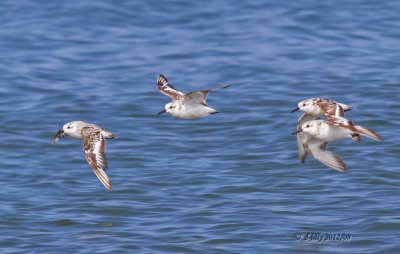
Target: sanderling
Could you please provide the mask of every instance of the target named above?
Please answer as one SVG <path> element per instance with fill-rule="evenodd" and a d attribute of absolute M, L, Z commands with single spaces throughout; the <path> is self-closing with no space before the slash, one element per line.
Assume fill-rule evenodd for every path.
<path fill-rule="evenodd" d="M 176 90 L 173 86 L 169 84 L 165 76 L 164 77 L 161 73 L 157 79 L 157 85 L 160 92 L 168 96 L 173 100 L 165 105 L 165 109 L 158 113 L 158 115 L 167 112 L 174 116 L 174 117 L 186 119 L 192 119 L 209 116 L 207 115 L 218 113 L 216 110 L 208 106 L 206 100 L 207 95 L 211 92 L 230 87 L 227 85 L 214 89 L 205 90 L 190 92 L 186 94 L 180 91 Z"/>
<path fill-rule="evenodd" d="M 106 170 L 108 169 L 108 165 L 105 152 L 105 138 L 115 138 L 115 135 L 110 132 L 95 125 L 80 121 L 74 121 L 65 124 L 61 129 L 59 129 L 52 139 L 52 144 L 55 144 L 59 139 L 63 137 L 68 136 L 79 139 L 83 139 L 83 150 L 85 154 L 87 161 L 102 184 L 110 191 L 112 187 L 112 184 L 107 175 Z"/>
<path fill-rule="evenodd" d="M 311 120 L 306 122 L 296 131 L 292 134 L 295 134 L 303 132 L 308 134 L 302 142 L 305 152 L 328 166 L 333 168 L 342 172 L 346 171 L 346 167 L 340 158 L 335 154 L 326 150 L 328 142 L 344 138 L 351 138 L 357 141 L 360 141 L 360 135 L 365 136 L 378 141 L 383 141 L 382 137 L 373 131 L 361 126 L 357 126 L 351 121 L 342 117 L 328 117 L 328 120 Z"/>
<path fill-rule="evenodd" d="M 320 98 L 310 98 L 312 99 L 307 99 L 299 102 L 297 107 L 293 110 L 291 111 L 292 113 L 298 110 L 303 111 L 305 114 L 316 117 L 327 116 L 344 116 L 344 112 L 352 109 L 351 108 L 351 107 L 345 104 L 336 102 L 332 100 Z"/>
<path fill-rule="evenodd" d="M 334 116 L 343 117 L 345 111 L 351 110 L 351 107 L 345 104 L 334 101 L 329 99 L 319 98 L 313 98 L 300 101 L 295 109 L 291 111 L 292 113 L 299 110 L 304 112 L 302 116 L 298 120 L 296 129 L 299 130 L 304 123 L 309 121 L 318 119 L 323 116 Z M 306 132 L 301 132 L 296 135 L 297 140 L 299 159 L 303 163 L 307 154 L 303 144 L 309 136 Z"/>
<path fill-rule="evenodd" d="M 293 133 L 294 134 L 301 132 L 305 132 L 318 139 L 329 142 L 339 139 L 346 138 L 351 138 L 356 141 L 360 141 L 360 135 L 373 139 L 377 141 L 383 141 L 382 137 L 373 131 L 365 127 L 356 125 L 351 121 L 342 117 L 331 117 L 326 120 L 312 120 L 304 123 L 300 129 Z"/>

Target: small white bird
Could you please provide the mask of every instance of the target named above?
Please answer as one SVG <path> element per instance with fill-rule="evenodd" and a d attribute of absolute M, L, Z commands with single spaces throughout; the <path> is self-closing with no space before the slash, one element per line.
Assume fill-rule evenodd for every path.
<path fill-rule="evenodd" d="M 212 92 L 229 87 L 229 84 L 215 89 L 204 90 L 186 93 L 186 94 L 176 89 L 168 83 L 169 82 L 161 73 L 157 79 L 157 86 L 160 92 L 168 96 L 173 100 L 165 105 L 165 109 L 159 112 L 158 115 L 167 112 L 175 117 L 185 119 L 192 119 L 204 117 L 209 116 L 207 115 L 218 113 L 216 110 L 208 106 L 206 99 L 207 95 Z"/>
<path fill-rule="evenodd" d="M 85 154 L 87 161 L 102 184 L 110 191 L 112 187 L 112 184 L 105 171 L 108 170 L 108 165 L 105 152 L 105 138 L 110 139 L 115 138 L 114 134 L 96 125 L 80 121 L 74 121 L 65 124 L 61 129 L 59 129 L 52 139 L 52 144 L 55 144 L 59 139 L 63 137 L 68 136 L 79 139 L 83 139 L 83 150 Z"/>
<path fill-rule="evenodd" d="M 303 100 L 298 103 L 298 107 L 291 111 L 292 113 L 299 110 L 305 112 L 298 120 L 296 129 L 299 130 L 304 123 L 313 120 L 319 119 L 324 116 L 329 117 L 335 116 L 339 117 L 343 117 L 345 111 L 351 110 L 351 107 L 345 104 L 337 102 L 333 100 L 321 98 L 313 98 L 309 99 Z M 305 132 L 301 132 L 296 135 L 297 139 L 298 151 L 300 161 L 303 163 L 306 157 L 307 152 L 304 148 L 303 142 L 308 139 L 309 135 Z"/>
<path fill-rule="evenodd" d="M 351 121 L 342 117 L 331 117 L 326 120 L 312 120 L 304 123 L 300 129 L 293 133 L 294 134 L 301 132 L 305 132 L 318 139 L 329 142 L 339 139 L 346 138 L 351 138 L 356 141 L 360 141 L 360 135 L 373 139 L 377 141 L 383 141 L 382 137 L 373 131 L 365 127 L 356 125 Z"/>
<path fill-rule="evenodd" d="M 306 155 L 310 155 L 326 165 L 342 172 L 346 172 L 346 168 L 343 162 L 337 154 L 326 150 L 328 143 L 335 140 L 345 138 L 351 138 L 356 141 L 360 141 L 360 135 L 365 136 L 378 141 L 383 141 L 382 137 L 373 131 L 361 126 L 357 126 L 351 121 L 342 117 L 328 117 L 328 120 L 313 120 L 306 122 L 296 131 L 292 134 L 295 134 L 303 132 L 308 134 L 302 142 L 301 144 L 306 152 Z"/>
<path fill-rule="evenodd" d="M 351 106 L 341 103 L 339 103 L 333 100 L 321 98 L 310 98 L 312 99 L 307 99 L 299 102 L 297 107 L 293 110 L 291 111 L 292 113 L 299 110 L 310 116 L 318 117 L 327 116 L 339 116 L 343 117 L 345 111 L 351 110 Z"/>

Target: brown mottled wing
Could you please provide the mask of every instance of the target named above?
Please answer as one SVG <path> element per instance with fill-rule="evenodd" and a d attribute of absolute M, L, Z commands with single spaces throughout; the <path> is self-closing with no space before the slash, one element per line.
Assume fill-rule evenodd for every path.
<path fill-rule="evenodd" d="M 329 100 L 325 100 L 321 102 L 320 101 L 322 109 L 327 117 L 330 116 L 334 116 L 343 117 L 344 115 L 344 111 L 343 109 L 337 102 Z"/>
<path fill-rule="evenodd" d="M 361 138 L 356 127 L 352 121 L 347 119 L 343 117 L 335 116 L 331 116 L 327 117 L 327 123 L 331 124 L 332 125 L 340 127 L 348 130 L 352 132 L 351 133 L 352 139 L 358 142 L 362 139 Z"/>
<path fill-rule="evenodd" d="M 347 119 L 343 117 L 337 116 L 327 116 L 327 122 L 330 124 L 344 128 L 354 131 L 355 131 L 354 124 L 352 121 Z"/>
<path fill-rule="evenodd" d="M 184 98 L 183 103 L 186 104 L 201 104 L 207 106 L 206 98 L 209 93 L 229 87 L 231 85 L 226 85 L 218 88 L 205 90 L 190 92 L 184 95 Z"/>
<path fill-rule="evenodd" d="M 342 117 L 329 117 L 328 119 L 328 123 L 347 129 L 351 131 L 352 133 L 352 138 L 356 141 L 360 141 L 361 139 L 360 135 L 373 139 L 377 141 L 383 141 L 383 139 L 380 135 L 373 131 L 365 127 L 357 125 L 357 126 L 351 121 Z"/>
<path fill-rule="evenodd" d="M 344 111 L 342 107 L 338 104 L 336 102 L 335 107 L 334 115 L 339 117 L 343 117 L 344 115 Z"/>
<path fill-rule="evenodd" d="M 184 93 L 175 89 L 172 85 L 169 84 L 167 78 L 161 74 L 160 74 L 157 79 L 157 86 L 160 92 L 168 96 L 173 100 L 178 100 L 184 97 Z"/>
<path fill-rule="evenodd" d="M 108 165 L 105 152 L 105 140 L 101 133 L 101 129 L 96 129 L 92 127 L 86 127 L 82 129 L 83 141 L 83 148 L 87 161 L 102 184 L 110 191 L 112 187 L 112 184 L 106 173 L 107 168 L 108 170 Z"/>

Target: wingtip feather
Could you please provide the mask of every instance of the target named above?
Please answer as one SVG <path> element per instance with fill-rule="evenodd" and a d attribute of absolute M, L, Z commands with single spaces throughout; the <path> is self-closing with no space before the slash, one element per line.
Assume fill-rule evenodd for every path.
<path fill-rule="evenodd" d="M 157 79 L 157 85 L 159 86 L 163 86 L 167 84 L 168 84 L 168 80 L 167 79 L 164 75 L 160 74 L 159 75 Z"/>
<path fill-rule="evenodd" d="M 365 127 L 361 126 L 355 126 L 356 129 L 358 133 L 362 135 L 377 141 L 383 142 L 384 140 L 380 135 L 373 131 Z"/>
<path fill-rule="evenodd" d="M 112 183 L 111 181 L 104 170 L 99 168 L 95 168 L 97 169 L 93 169 L 93 170 L 97 177 L 106 189 L 110 191 L 112 188 Z"/>
<path fill-rule="evenodd" d="M 321 148 L 309 147 L 309 150 L 312 156 L 319 161 L 329 167 L 343 173 L 347 171 L 346 165 L 344 163 L 341 159 L 336 153 L 325 150 L 325 148 Z"/>
<path fill-rule="evenodd" d="M 212 92 L 224 89 L 229 87 L 232 85 L 227 84 L 229 85 L 224 85 L 220 87 L 213 89 L 207 91 Z"/>

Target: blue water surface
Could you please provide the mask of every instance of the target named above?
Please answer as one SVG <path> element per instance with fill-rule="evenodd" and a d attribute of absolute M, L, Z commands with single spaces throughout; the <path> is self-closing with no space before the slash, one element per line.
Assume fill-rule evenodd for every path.
<path fill-rule="evenodd" d="M 0 206 L 0 253 L 299 253 L 398 253 L 400 228 L 399 173 L 400 138 L 398 134 L 400 119 L 400 29 L 400 1 L 261 1 L 117 1 L 95 0 L 91 1 L 5 0 L 0 2 L 0 131 L 2 139 L 0 153 L 1 185 Z M 347 116 L 358 124 L 376 130 L 385 140 L 384 144 L 366 138 L 358 144 L 350 139 L 333 142 L 328 149 L 338 152 L 350 171 L 342 174 L 309 157 L 305 164 L 298 162 L 295 137 L 291 135 L 300 113 L 290 113 L 298 101 L 312 97 L 326 97 L 354 106 Z M 81 120 L 97 124 L 115 133 L 119 138 L 107 141 L 108 173 L 113 183 L 113 191 L 108 192 L 95 177 L 83 154 L 80 140 L 64 139 L 56 145 L 49 144 L 52 136 L 65 122 Z M 230 88 L 211 94 L 207 102 L 221 113 L 197 120 L 180 120 L 167 115 L 155 116 L 170 99 L 157 91 L 155 80 L 159 73 L 165 74 L 174 86 L 186 92 L 231 84 Z M 343 234 L 351 237 L 338 240 L 329 239 L 330 234 Z M 318 233 L 326 238 L 317 240 Z"/>

